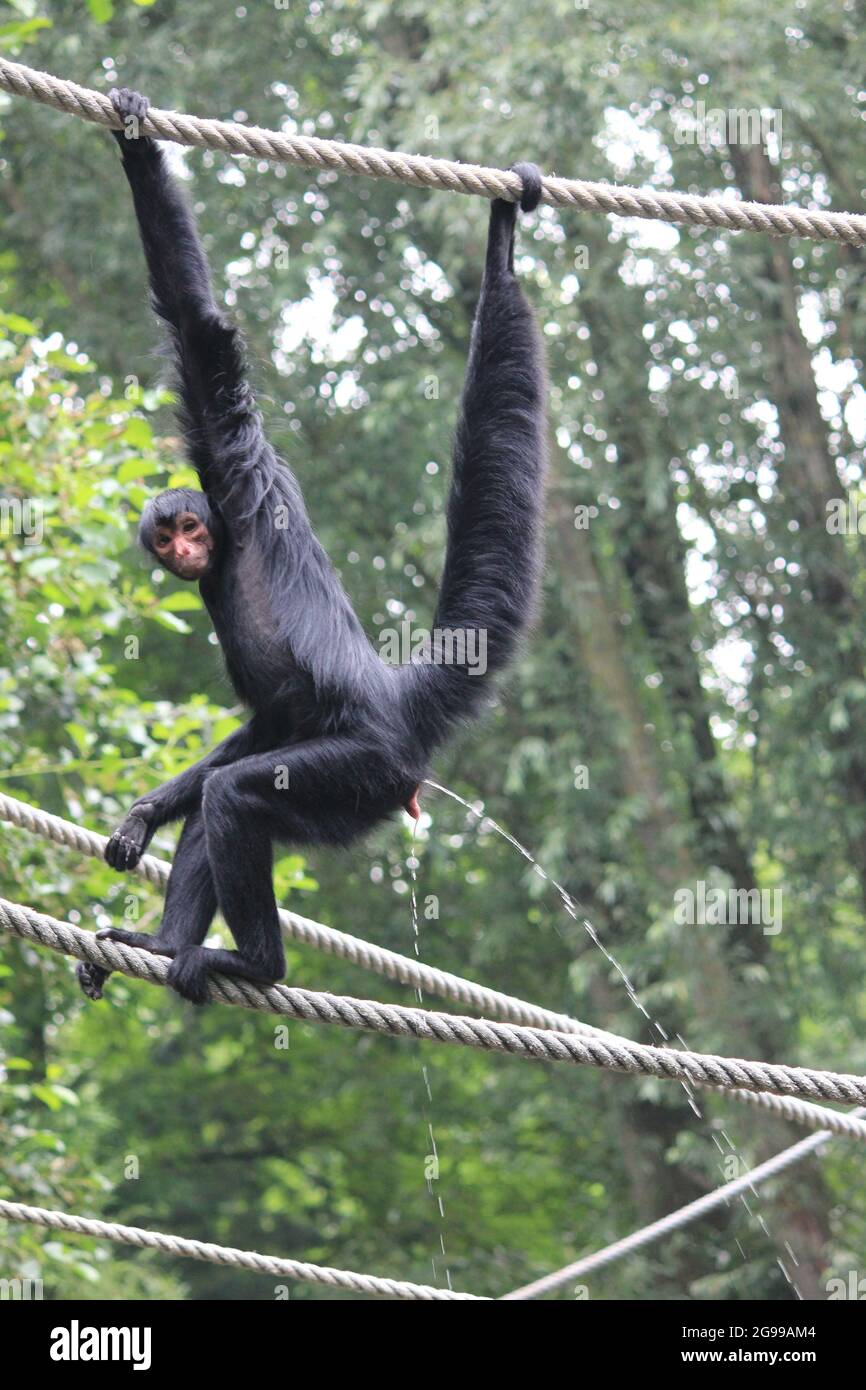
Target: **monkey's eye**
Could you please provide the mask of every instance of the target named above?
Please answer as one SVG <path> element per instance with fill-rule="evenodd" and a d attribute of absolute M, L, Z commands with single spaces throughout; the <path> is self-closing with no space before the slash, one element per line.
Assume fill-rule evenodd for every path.
<path fill-rule="evenodd" d="M 188 520 L 183 525 L 183 531 L 188 534 L 198 529 L 198 523 L 193 520 Z"/>
<path fill-rule="evenodd" d="M 156 545 L 160 548 L 164 548 L 171 544 L 172 538 L 171 536 L 161 535 L 156 538 Z"/>

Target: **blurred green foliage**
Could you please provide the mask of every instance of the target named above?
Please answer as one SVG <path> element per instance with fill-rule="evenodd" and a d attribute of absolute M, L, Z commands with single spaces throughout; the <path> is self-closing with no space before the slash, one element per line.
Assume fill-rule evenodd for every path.
<path fill-rule="evenodd" d="M 866 1072 L 866 1007 L 861 968 L 866 890 L 866 696 L 859 533 L 828 535 L 826 497 L 862 499 L 864 272 L 862 251 L 545 210 L 522 230 L 518 264 L 549 344 L 552 454 L 546 605 L 535 636 L 491 719 L 462 738 L 435 771 L 521 838 L 580 902 L 647 1008 L 652 1027 L 630 1001 L 621 977 L 526 862 L 478 819 L 428 792 L 418 841 L 396 824 L 339 857 L 285 850 L 275 871 L 281 902 L 411 955 L 410 860 L 418 854 L 423 959 L 647 1041 L 679 1033 L 695 1048 Z M 350 1268 L 501 1293 L 685 1202 L 792 1139 L 791 1130 L 718 1097 L 700 1096 L 700 1117 L 677 1087 L 292 1025 L 288 1049 L 274 1019 L 225 1009 L 192 1012 L 164 992 L 115 977 L 98 1007 L 79 997 L 68 960 L 0 941 L 0 1194 L 22 1200 Z M 862 208 L 863 12 L 856 0 L 625 8 L 609 3 L 352 3 L 214 6 L 93 0 L 72 10 L 21 0 L 0 16 L 2 51 L 89 86 L 134 85 L 165 107 L 497 165 L 528 157 L 559 174 Z M 240 719 L 194 592 L 153 576 L 132 535 L 145 497 L 185 475 L 145 305 L 143 261 L 116 154 L 104 132 L 17 99 L 0 98 L 0 501 L 34 526 L 5 526 L 0 564 L 0 787 L 107 832 L 133 798 L 196 758 Z M 406 615 L 429 623 L 441 559 L 447 459 L 483 254 L 486 210 L 479 201 L 197 152 L 178 154 L 228 306 L 241 322 L 274 441 L 301 478 L 314 520 L 372 635 Z M 827 1276 L 854 1268 L 866 1231 L 854 1149 L 839 1145 L 753 1202 L 770 1235 L 739 1205 L 593 1277 L 592 1298 L 790 1298 L 778 1257 L 791 1245 L 803 1296 L 824 1297 Z M 0 1223 L 0 1274 L 43 1278 L 51 1298 L 274 1298 L 272 1280 Z M 138 880 L 0 826 L 3 894 L 90 927 L 131 917 L 152 928 L 160 897 Z M 783 928 L 678 926 L 673 893 L 696 882 L 783 890 Z M 676 138 L 697 103 L 780 114 L 769 152 Z M 307 987 L 413 1002 L 411 992 L 292 945 L 288 978 Z M 431 1126 L 440 1168 L 430 1182 Z"/>

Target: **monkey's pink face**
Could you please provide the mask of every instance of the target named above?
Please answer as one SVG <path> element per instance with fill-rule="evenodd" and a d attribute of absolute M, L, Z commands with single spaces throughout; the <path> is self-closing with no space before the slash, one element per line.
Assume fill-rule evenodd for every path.
<path fill-rule="evenodd" d="M 159 563 L 170 572 L 182 580 L 193 581 L 200 580 L 210 567 L 214 551 L 214 540 L 207 526 L 193 512 L 181 512 L 175 516 L 172 523 L 163 523 L 158 526 L 153 541 L 154 552 Z"/>

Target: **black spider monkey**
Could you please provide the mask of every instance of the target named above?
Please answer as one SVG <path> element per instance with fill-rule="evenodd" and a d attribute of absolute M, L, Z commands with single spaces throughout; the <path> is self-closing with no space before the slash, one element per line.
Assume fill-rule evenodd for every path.
<path fill-rule="evenodd" d="M 186 1000 L 202 1003 L 212 970 L 268 984 L 283 976 L 285 963 L 272 880 L 272 843 L 345 846 L 400 807 L 418 816 L 416 795 L 434 749 L 485 697 L 486 680 L 462 664 L 386 665 L 371 645 L 308 519 L 297 480 L 269 446 L 245 375 L 240 337 L 216 303 L 195 222 L 154 140 L 138 132 L 149 103 L 135 92 L 110 93 L 125 130 L 116 132 L 146 255 L 153 308 L 168 327 L 178 376 L 182 434 L 204 490 L 173 489 L 147 502 L 138 531 L 142 544 L 171 574 L 199 582 L 234 687 L 252 718 L 197 764 L 137 801 L 109 841 L 104 856 L 119 871 L 135 867 L 158 826 L 183 817 L 160 928 L 154 936 L 110 928 L 97 934 L 172 957 L 168 981 Z M 434 628 L 485 633 L 488 674 L 503 668 L 531 617 L 539 579 L 546 444 L 544 359 L 538 327 L 513 273 L 515 204 L 496 199 L 491 206 L 485 273 L 472 332 L 466 380 L 454 444 L 453 478 L 447 512 L 448 544 Z M 232 932 L 238 951 L 204 948 L 203 941 L 218 907 Z M 541 199 L 541 178 L 535 165 L 514 166 L 523 183 L 521 207 L 530 212 Z M 98 999 L 107 971 L 83 964 L 78 972 L 86 994 Z"/>

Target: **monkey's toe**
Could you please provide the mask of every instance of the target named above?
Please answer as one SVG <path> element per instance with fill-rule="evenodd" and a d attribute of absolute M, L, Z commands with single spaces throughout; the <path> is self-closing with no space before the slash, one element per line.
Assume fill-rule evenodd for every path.
<path fill-rule="evenodd" d="M 162 943 L 157 935 L 114 928 L 103 928 L 96 932 L 96 938 L 101 939 L 106 939 L 157 954 L 172 955 L 171 949 Z"/>
<path fill-rule="evenodd" d="M 543 189 L 541 172 L 538 166 L 532 163 L 522 162 L 512 165 L 512 172 L 516 173 L 522 180 L 523 187 L 520 199 L 520 207 L 523 212 L 531 212 L 539 205 Z"/>
<path fill-rule="evenodd" d="M 83 992 L 90 1000 L 97 1001 L 103 997 L 103 987 L 110 973 L 103 969 L 88 962 L 80 962 L 77 967 L 76 972 L 79 984 Z"/>

